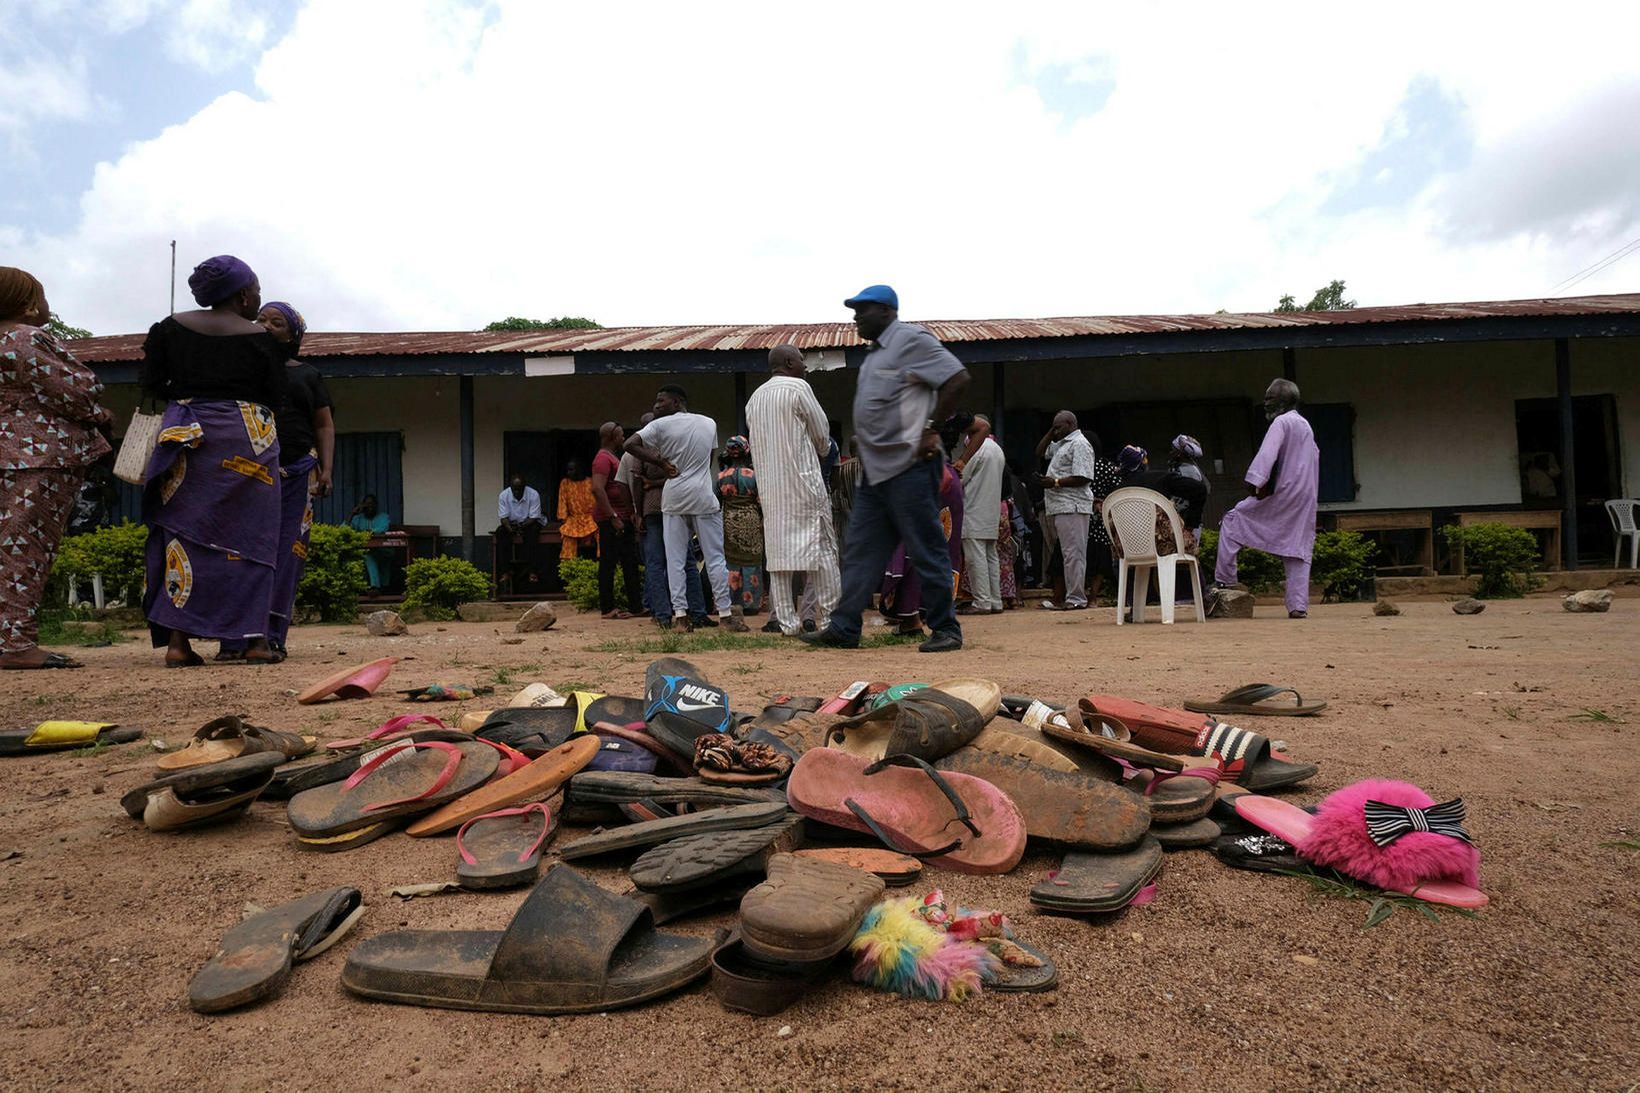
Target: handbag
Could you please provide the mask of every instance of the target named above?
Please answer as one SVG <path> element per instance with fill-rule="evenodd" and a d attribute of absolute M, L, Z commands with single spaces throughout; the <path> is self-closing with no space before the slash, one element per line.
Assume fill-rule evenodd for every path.
<path fill-rule="evenodd" d="M 146 480 L 148 463 L 157 444 L 164 413 L 155 411 L 155 405 L 151 400 L 138 406 L 125 433 L 115 460 L 114 473 L 118 479 L 134 485 L 143 485 Z"/>

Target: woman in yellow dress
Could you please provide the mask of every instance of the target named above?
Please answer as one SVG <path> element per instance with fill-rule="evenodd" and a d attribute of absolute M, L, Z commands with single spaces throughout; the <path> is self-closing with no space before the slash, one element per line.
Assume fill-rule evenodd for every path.
<path fill-rule="evenodd" d="M 590 478 L 579 461 L 571 460 L 566 464 L 566 475 L 559 483 L 557 516 L 562 538 L 560 558 L 575 558 L 583 555 L 593 558 L 597 556 L 596 542 L 597 536 L 596 505 Z"/>

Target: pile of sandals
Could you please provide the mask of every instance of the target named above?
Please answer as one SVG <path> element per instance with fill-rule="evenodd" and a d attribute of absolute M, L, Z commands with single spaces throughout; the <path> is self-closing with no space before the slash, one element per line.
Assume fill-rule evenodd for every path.
<path fill-rule="evenodd" d="M 1411 784 L 1376 780 L 1343 787 L 1308 810 L 1271 795 L 1308 782 L 1319 770 L 1238 721 L 1321 713 L 1290 688 L 1259 683 L 1178 710 L 1095 692 L 1065 705 L 1004 693 L 989 679 L 961 678 L 890 686 L 857 682 L 828 697 L 780 697 L 754 714 L 732 711 L 729 694 L 687 661 L 665 657 L 649 665 L 641 698 L 528 687 L 501 708 L 464 716 L 456 727 L 423 713 L 393 717 L 365 737 L 326 743 L 226 716 L 207 723 L 120 800 L 128 815 L 159 833 L 234 820 L 260 800 L 284 809 L 295 846 L 314 852 L 347 852 L 387 836 L 452 837 L 450 888 L 531 890 L 499 931 L 385 931 L 347 953 L 342 985 L 361 997 L 418 1005 L 547 1014 L 594 1012 L 650 1001 L 707 976 L 725 1008 L 775 1014 L 843 966 L 856 981 L 904 996 L 961 999 L 984 990 L 1050 990 L 1058 980 L 1052 959 L 1022 936 L 1030 927 L 993 911 L 949 905 L 940 890 L 896 897 L 930 870 L 994 876 L 1014 872 L 1031 844 L 1054 849 L 1060 864 L 1027 890 L 1037 913 L 1105 917 L 1155 898 L 1166 853 L 1204 847 L 1235 868 L 1328 875 L 1433 902 L 1474 909 L 1486 903 L 1461 801 L 1438 803 Z M 336 943 L 364 913 L 357 888 L 311 893 L 236 924 L 189 988 L 190 1005 L 204 1013 L 232 1008 L 275 995 L 296 965 Z M 54 723 L 0 737 L 0 752 L 21 753 L 130 739 L 117 725 Z M 660 929 L 670 921 L 734 907 L 734 926 L 704 939 Z M 589 864 L 624 866 L 631 890 L 611 892 L 580 871 Z M 564 823 L 586 832 L 552 847 Z"/>

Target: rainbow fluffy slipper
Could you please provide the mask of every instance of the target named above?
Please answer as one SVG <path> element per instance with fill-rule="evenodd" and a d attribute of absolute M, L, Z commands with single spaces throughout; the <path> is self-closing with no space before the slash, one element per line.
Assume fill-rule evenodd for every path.
<path fill-rule="evenodd" d="M 875 989 L 911 998 L 962 1001 L 986 988 L 1007 991 L 1037 991 L 1050 989 L 1057 983 L 1057 970 L 1047 956 L 1016 939 L 1005 917 L 997 913 L 947 909 L 943 894 L 937 889 L 925 896 L 882 901 L 869 910 L 848 950 L 854 958 L 852 978 Z"/>

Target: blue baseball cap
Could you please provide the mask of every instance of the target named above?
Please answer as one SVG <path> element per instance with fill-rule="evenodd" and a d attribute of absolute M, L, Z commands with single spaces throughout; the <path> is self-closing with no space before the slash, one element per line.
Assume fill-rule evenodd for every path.
<path fill-rule="evenodd" d="M 898 298 L 894 289 L 887 285 L 879 284 L 869 286 L 850 298 L 844 301 L 845 306 L 852 308 L 864 303 L 880 303 L 898 311 Z"/>

